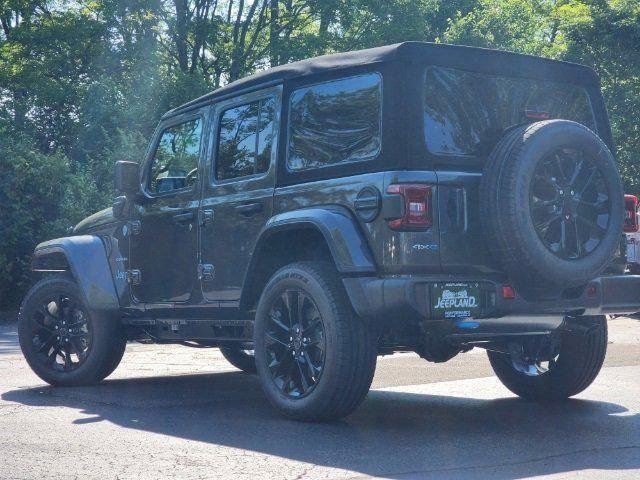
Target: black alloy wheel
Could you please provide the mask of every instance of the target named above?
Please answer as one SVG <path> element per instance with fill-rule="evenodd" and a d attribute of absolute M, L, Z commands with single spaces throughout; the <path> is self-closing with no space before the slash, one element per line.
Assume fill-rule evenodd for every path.
<path fill-rule="evenodd" d="M 539 163 L 531 182 L 530 207 L 535 229 L 545 246 L 559 258 L 569 260 L 581 259 L 588 255 L 598 247 L 608 232 L 610 220 L 612 214 L 610 196 L 604 176 L 598 167 L 580 150 L 573 148 L 560 148 L 549 155 Z"/>
<path fill-rule="evenodd" d="M 82 306 L 79 300 L 66 293 L 58 295 L 47 297 L 31 315 L 23 320 L 30 336 L 36 359 L 43 365 L 50 369 L 65 372 L 74 370 L 83 364 L 90 352 L 92 340 L 92 332 L 87 313 Z"/>
<path fill-rule="evenodd" d="M 273 274 L 261 294 L 256 311 L 254 330 L 255 365 L 262 388 L 268 400 L 279 412 L 290 418 L 307 421 L 330 421 L 345 417 L 354 411 L 367 394 L 375 371 L 377 348 L 377 336 L 375 330 L 355 315 L 335 266 L 328 262 L 296 262 L 285 266 Z"/>
<path fill-rule="evenodd" d="M 486 245 L 497 265 L 520 291 L 529 291 L 532 295 L 553 293 L 561 289 L 583 286 L 606 271 L 610 266 L 620 248 L 624 213 L 623 190 L 615 160 L 604 141 L 586 126 L 569 120 L 555 119 L 527 124 L 509 131 L 497 144 L 486 162 L 480 184 L 479 199 Z"/>
<path fill-rule="evenodd" d="M 298 289 L 290 289 L 284 291 L 274 304 L 268 316 L 265 344 L 269 371 L 273 381 L 280 391 L 287 396 L 293 398 L 301 398 L 313 391 L 323 372 L 325 356 L 325 337 L 323 321 L 317 305 L 306 293 Z"/>
<path fill-rule="evenodd" d="M 126 333 L 122 326 L 119 316 L 109 312 L 94 311 L 87 308 L 82 291 L 68 274 L 61 274 L 46 277 L 37 282 L 27 294 L 22 303 L 18 317 L 18 336 L 22 352 L 33 371 L 48 384 L 59 386 L 74 386 L 95 384 L 110 375 L 117 367 L 123 356 L 127 341 Z"/>

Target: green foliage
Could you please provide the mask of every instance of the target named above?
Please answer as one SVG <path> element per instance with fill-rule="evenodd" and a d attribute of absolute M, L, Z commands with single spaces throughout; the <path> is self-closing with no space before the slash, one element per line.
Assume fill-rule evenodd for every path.
<path fill-rule="evenodd" d="M 479 5 L 466 15 L 459 13 L 451 21 L 441 40 L 446 42 L 497 48 L 546 56 L 592 66 L 601 77 L 603 94 L 609 111 L 619 167 L 627 192 L 640 193 L 640 124 L 637 120 L 640 116 L 640 3 L 636 0 L 566 0 L 562 1 L 540 0 L 532 2 L 523 2 L 516 0 L 482 0 Z"/>
<path fill-rule="evenodd" d="M 29 282 L 28 269 L 31 254 L 36 243 L 42 241 L 64 235 L 68 226 L 78 221 L 105 199 L 98 197 L 96 185 L 88 171 L 72 171 L 69 159 L 61 153 L 44 154 L 28 139 L 13 137 L 10 142 L 5 132 L 1 132 L 4 140 L 0 145 L 0 206 L 0 237 L 2 241 L 0 252 L 0 300 L 3 306 L 16 305 Z"/>
<path fill-rule="evenodd" d="M 0 3 L 0 277 L 0 308 L 15 304 L 27 284 L 28 258 L 36 242 L 64 234 L 67 227 L 87 215 L 108 205 L 113 197 L 112 171 L 115 160 L 141 160 L 146 149 L 147 140 L 163 112 L 255 70 L 329 52 L 352 50 L 408 40 L 436 41 L 505 49 L 587 64 L 598 70 L 609 110 L 620 169 L 627 192 L 640 193 L 640 2 L 634 0 L 265 0 L 80 0 L 69 2 L 54 0 L 5 0 Z"/>
<path fill-rule="evenodd" d="M 482 0 L 474 9 L 465 15 L 460 12 L 456 14 L 442 38 L 445 43 L 455 43 L 493 48 L 505 48 L 517 52 L 541 55 L 546 53 L 549 45 L 549 38 L 553 33 L 549 28 L 549 16 L 551 5 L 544 2 L 523 2 L 519 0 Z"/>

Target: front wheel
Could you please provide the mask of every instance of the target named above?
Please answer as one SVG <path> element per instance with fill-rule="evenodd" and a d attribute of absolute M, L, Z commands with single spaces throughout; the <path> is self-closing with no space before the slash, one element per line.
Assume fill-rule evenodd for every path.
<path fill-rule="evenodd" d="M 374 334 L 353 313 L 339 278 L 332 265 L 318 262 L 301 262 L 284 267 L 271 278 L 263 292 L 258 305 L 254 331 L 256 365 L 263 389 L 270 402 L 283 414 L 293 419 L 311 421 L 328 421 L 344 417 L 354 411 L 367 394 L 374 374 L 377 354 Z"/>
<path fill-rule="evenodd" d="M 20 308 L 18 328 L 19 340 L 22 351 L 32 370 L 43 380 L 51 385 L 68 386 L 86 385 L 99 382 L 113 372 L 121 360 L 125 350 L 126 338 L 119 321 L 106 315 L 88 311 L 85 305 L 79 288 L 71 279 L 61 276 L 53 276 L 44 279 L 35 284 L 25 298 Z"/>
<path fill-rule="evenodd" d="M 575 395 L 586 389 L 596 378 L 604 362 L 607 346 L 607 325 L 605 316 L 580 317 L 580 323 L 585 327 L 584 331 L 563 331 L 558 351 L 544 362 L 536 361 L 523 362 L 521 358 L 516 359 L 513 355 L 491 351 L 488 354 L 491 365 L 498 378 L 510 391 L 523 398 L 538 401 L 559 401 Z"/>

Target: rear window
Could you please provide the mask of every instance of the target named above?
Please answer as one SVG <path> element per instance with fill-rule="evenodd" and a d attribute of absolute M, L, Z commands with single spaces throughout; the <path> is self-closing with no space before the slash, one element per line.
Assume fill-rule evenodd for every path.
<path fill-rule="evenodd" d="M 482 154 L 500 138 L 506 128 L 532 120 L 551 118 L 561 118 L 575 121 L 595 130 L 594 118 L 588 95 L 583 88 L 569 84 L 529 79 L 495 76 L 439 67 L 429 67 L 426 72 L 424 101 L 425 137 L 429 151 L 436 154 L 473 156 Z"/>
<path fill-rule="evenodd" d="M 381 107 L 382 95 L 380 74 L 374 73 L 341 79 L 298 89 L 291 94 L 289 114 L 289 138 L 287 168 L 291 171 L 308 170 L 348 162 L 370 160 L 377 156 L 381 147 Z"/>

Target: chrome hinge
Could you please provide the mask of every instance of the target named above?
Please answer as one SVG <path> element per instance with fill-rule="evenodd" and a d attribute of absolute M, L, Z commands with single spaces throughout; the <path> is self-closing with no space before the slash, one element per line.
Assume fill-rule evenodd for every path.
<path fill-rule="evenodd" d="M 133 237 L 133 235 L 138 235 L 140 234 L 142 229 L 141 222 L 142 221 L 136 220 L 130 222 L 130 233 Z"/>
<path fill-rule="evenodd" d="M 141 282 L 141 271 L 136 269 L 131 269 L 133 270 L 127 270 L 126 274 L 127 282 L 132 285 L 139 285 Z"/>
<path fill-rule="evenodd" d="M 204 227 L 213 223 L 214 218 L 214 214 L 213 210 L 207 209 L 203 210 L 201 210 L 199 214 L 200 216 L 200 225 Z"/>
<path fill-rule="evenodd" d="M 125 237 L 137 235 L 141 233 L 141 223 L 138 219 L 134 221 L 130 221 L 126 223 L 123 227 L 122 232 Z"/>
<path fill-rule="evenodd" d="M 213 280 L 215 272 L 213 264 L 199 264 L 197 269 L 198 273 L 198 279 L 202 281 L 209 281 Z"/>

